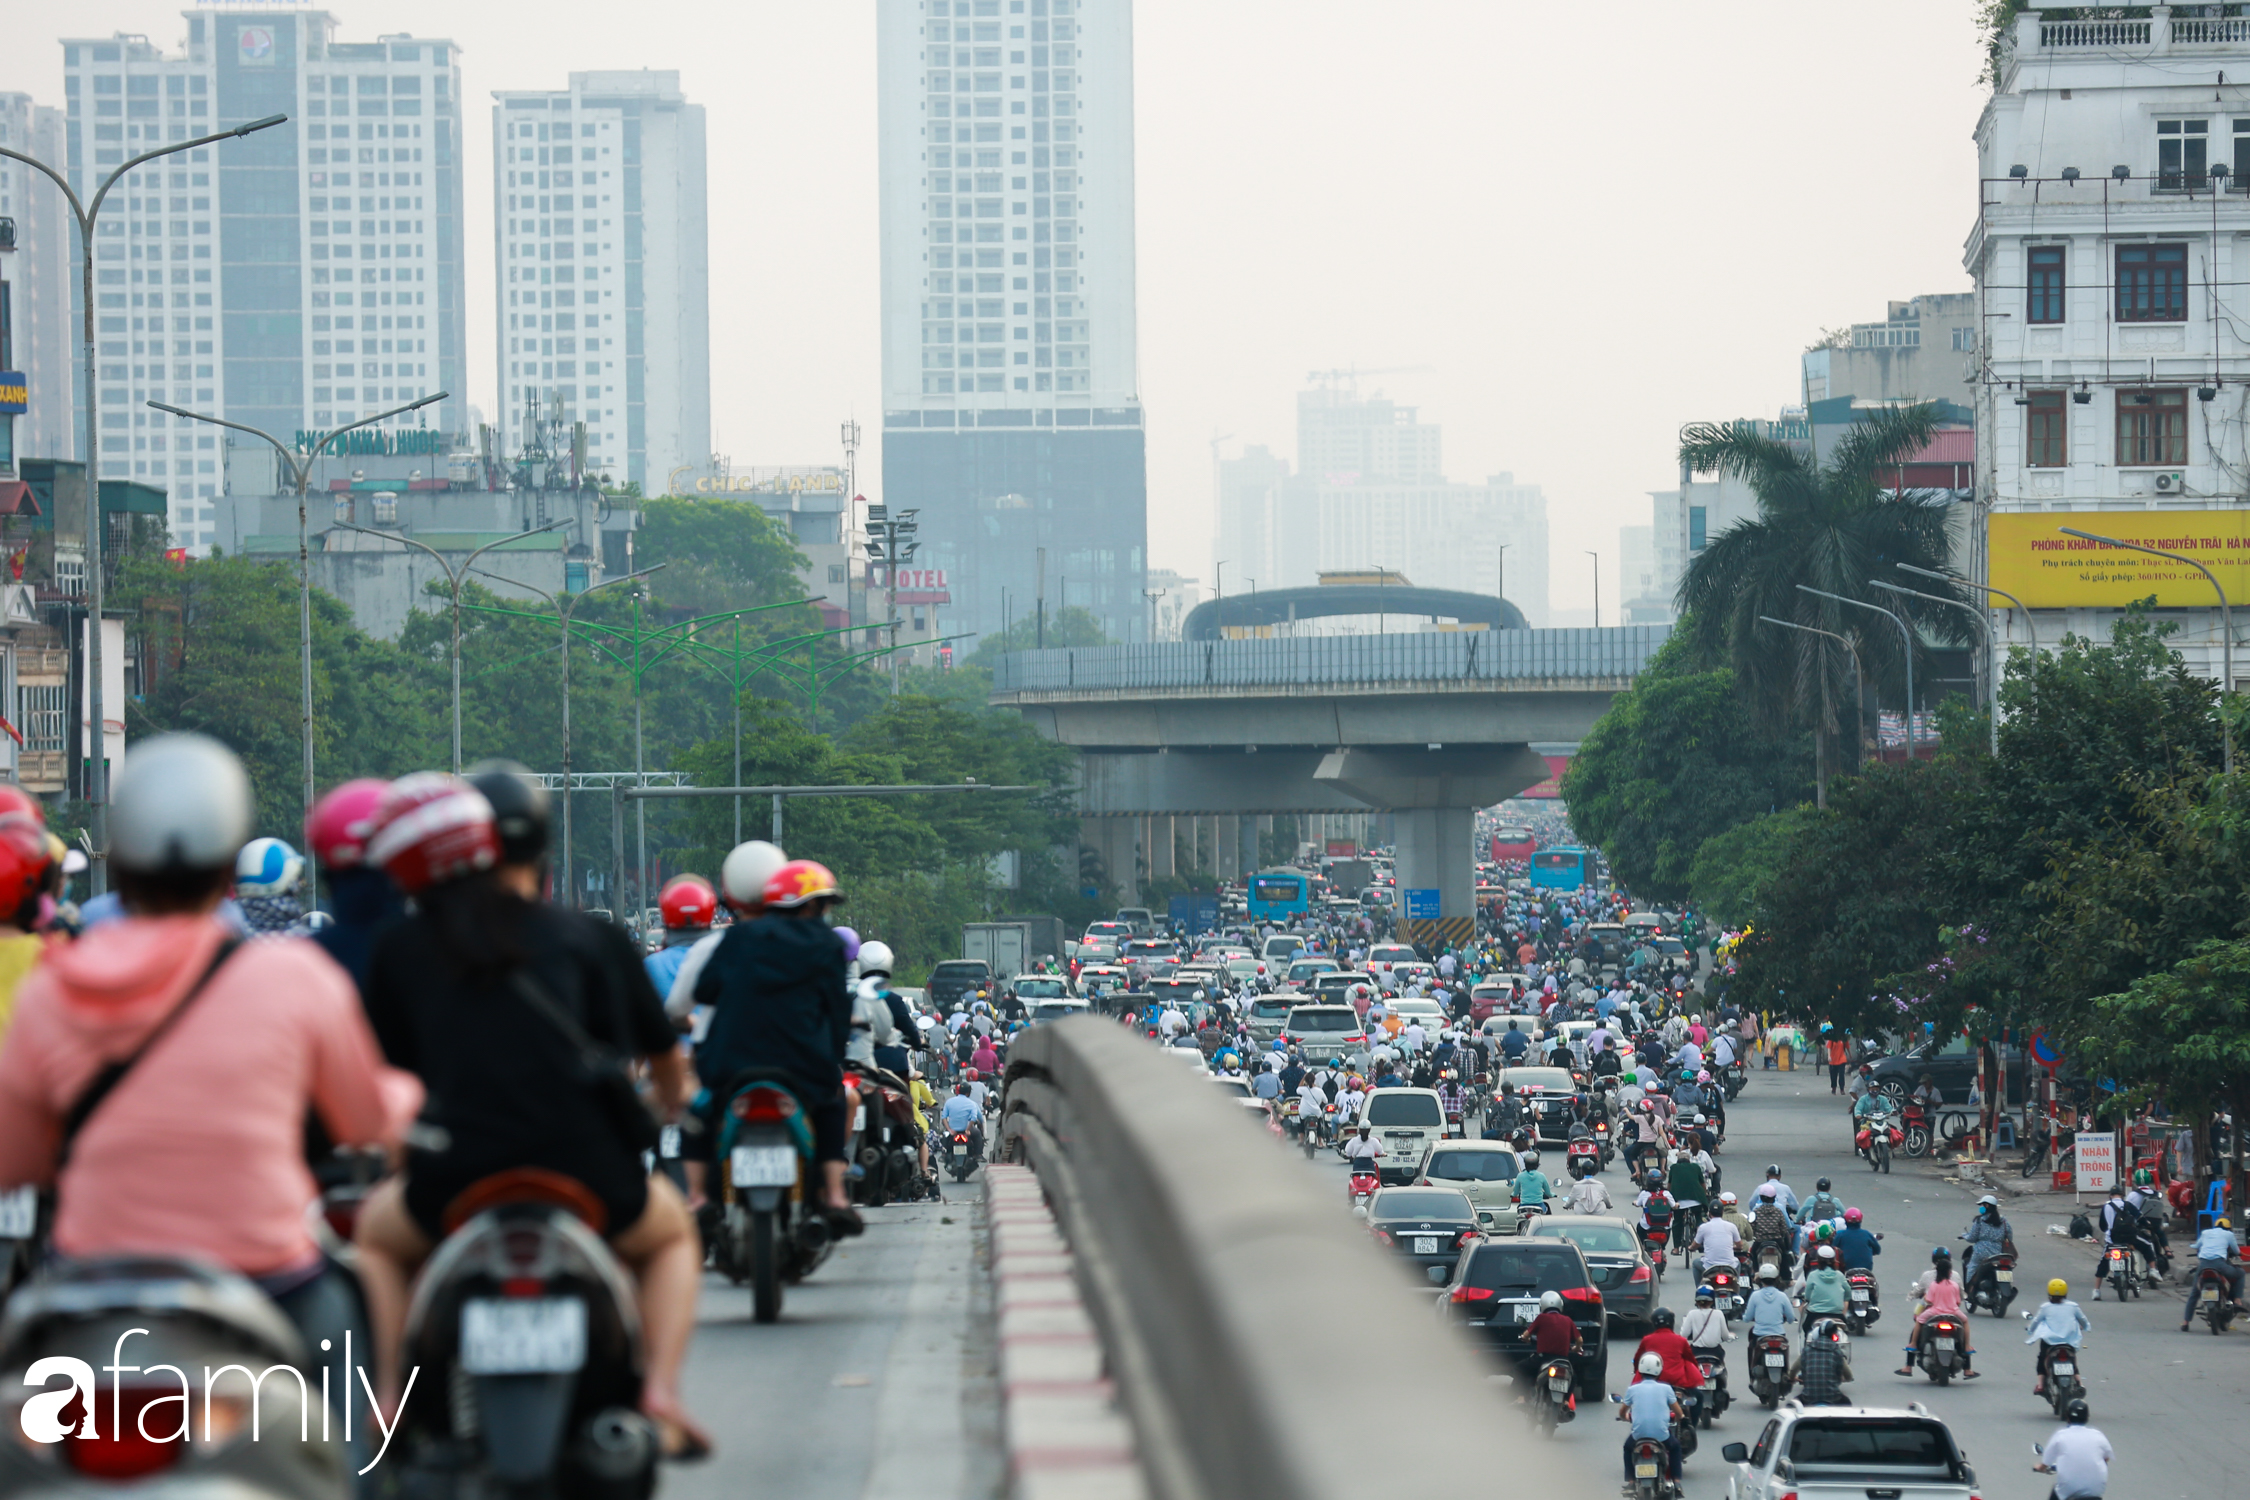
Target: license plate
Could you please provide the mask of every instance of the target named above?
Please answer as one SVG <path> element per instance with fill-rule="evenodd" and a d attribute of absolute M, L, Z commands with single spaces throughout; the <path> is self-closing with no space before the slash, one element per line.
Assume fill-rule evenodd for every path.
<path fill-rule="evenodd" d="M 681 1140 L 680 1128 L 676 1125 L 667 1125 L 662 1128 L 660 1135 L 659 1156 L 665 1159 L 676 1159 L 680 1156 Z"/>
<path fill-rule="evenodd" d="M 1863 1290 L 1854 1290 L 1851 1294 L 1853 1300 L 1857 1302 L 1865 1302 L 1869 1300 L 1869 1294 Z"/>
<path fill-rule="evenodd" d="M 1778 1354 L 1770 1354 L 1765 1357 L 1766 1366 L 1773 1368 L 1779 1368 L 1785 1365 L 1785 1357 Z"/>
<path fill-rule="evenodd" d="M 1637 1478 L 1655 1478 L 1657 1473 L 1657 1465 L 1652 1462 L 1640 1462 L 1635 1464 L 1635 1473 Z"/>
<path fill-rule="evenodd" d="M 35 1232 L 37 1212 L 37 1189 L 30 1184 L 0 1194 L 0 1238 L 17 1239 L 30 1239 Z"/>
<path fill-rule="evenodd" d="M 1534 1305 L 1527 1303 L 1513 1304 L 1513 1317 L 1515 1322 L 1525 1324 L 1532 1322 L 1536 1316 L 1536 1309 Z"/>
<path fill-rule="evenodd" d="M 1565 1379 L 1553 1378 L 1548 1382 L 1550 1390 L 1560 1395 L 1568 1392 L 1569 1382 Z"/>
<path fill-rule="evenodd" d="M 1949 1352 L 1955 1350 L 1956 1344 L 1955 1339 L 1942 1337 L 1935 1340 L 1935 1347 L 1940 1350 Z"/>
<path fill-rule="evenodd" d="M 502 1375 L 575 1372 L 585 1364 L 587 1340 L 586 1304 L 575 1298 L 469 1299 L 463 1306 L 461 1326 L 461 1364 L 469 1375 Z"/>
<path fill-rule="evenodd" d="M 1438 1253 L 1438 1239 L 1434 1237 L 1414 1237 L 1412 1253 L 1419 1255 L 1433 1255 Z"/>
<path fill-rule="evenodd" d="M 2004 1283 L 2013 1283 L 2013 1270 L 2004 1268 L 1996 1271 L 1995 1275 L 1997 1280 Z"/>
<path fill-rule="evenodd" d="M 2075 1369 L 2074 1365 L 2066 1362 L 2057 1362 L 2052 1365 L 2053 1373 L 2066 1376 L 2074 1374 Z"/>
<path fill-rule="evenodd" d="M 866 1125 L 866 1108 L 863 1104 L 856 1110 L 851 1128 L 855 1132 L 865 1131 Z"/>
<path fill-rule="evenodd" d="M 797 1179 L 797 1152 L 793 1146 L 777 1145 L 773 1146 L 738 1146 L 732 1149 L 730 1168 L 733 1185 L 737 1187 L 783 1187 L 793 1185 Z"/>

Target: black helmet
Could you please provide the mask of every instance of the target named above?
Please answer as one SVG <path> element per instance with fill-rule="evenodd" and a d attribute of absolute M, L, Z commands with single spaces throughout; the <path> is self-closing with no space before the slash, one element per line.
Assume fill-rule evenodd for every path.
<path fill-rule="evenodd" d="M 1657 1328 L 1670 1329 L 1674 1327 L 1675 1319 L 1673 1311 L 1669 1308 L 1660 1306 L 1651 1314 L 1651 1324 Z"/>
<path fill-rule="evenodd" d="M 1816 1190 L 1820 1192 L 1825 1193 L 1829 1191 L 1831 1187 L 1831 1182 L 1829 1178 L 1824 1176 L 1818 1179 Z"/>
<path fill-rule="evenodd" d="M 547 849 L 551 803 L 545 787 L 521 764 L 507 759 L 489 759 L 470 768 L 466 778 L 493 807 L 504 863 L 524 864 L 538 861 Z"/>
<path fill-rule="evenodd" d="M 2062 1415 L 2067 1424 L 2082 1425 L 2088 1422 L 2090 1414 L 2087 1404 L 2083 1399 L 2075 1398 L 2065 1404 Z"/>

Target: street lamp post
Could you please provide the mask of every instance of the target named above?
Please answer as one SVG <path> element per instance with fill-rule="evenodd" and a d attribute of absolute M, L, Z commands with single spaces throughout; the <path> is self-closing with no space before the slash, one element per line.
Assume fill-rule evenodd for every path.
<path fill-rule="evenodd" d="M 573 860 L 573 817 L 572 813 L 570 615 L 576 604 L 602 589 L 643 577 L 665 567 L 666 562 L 604 581 L 573 596 L 566 592 L 558 597 L 534 586 L 477 569 L 480 575 L 527 589 L 555 605 L 562 628 L 562 680 L 561 743 L 563 818 L 563 878 L 569 892 L 568 905 L 578 907 Z"/>
<path fill-rule="evenodd" d="M 1586 555 L 1593 559 L 1593 570 L 1594 628 L 1600 629 L 1599 606 L 1599 553 L 1588 549 Z"/>
<path fill-rule="evenodd" d="M 315 798 L 312 637 L 310 619 L 309 558 L 307 495 L 312 468 L 329 444 L 342 435 L 449 398 L 447 392 L 441 392 L 331 431 L 314 444 L 301 462 L 278 438 L 258 428 L 150 400 L 147 406 L 187 419 L 246 433 L 269 442 L 288 466 L 297 500 L 300 550 L 300 629 L 303 796 L 305 816 L 309 822 Z M 316 889 L 317 872 L 309 846 L 307 852 L 307 890 Z"/>
<path fill-rule="evenodd" d="M 336 521 L 333 527 L 399 542 L 427 553 L 444 569 L 448 577 L 453 606 L 452 645 L 452 770 L 457 776 L 462 769 L 461 686 L 461 613 L 460 586 L 463 575 L 483 553 L 511 542 L 541 534 L 572 523 L 566 518 L 494 541 L 472 551 L 457 571 L 437 550 L 398 532 L 384 531 Z"/>
<path fill-rule="evenodd" d="M 1498 576 L 1496 590 L 1496 597 L 1505 600 L 1505 553 L 1513 544 L 1500 544 L 1497 550 Z"/>
<path fill-rule="evenodd" d="M 1867 602 L 1798 584 L 1796 588 L 1804 592 L 1883 615 L 1899 627 L 1904 642 L 1906 690 L 1905 730 L 1909 765 L 1917 757 L 1917 742 L 1914 723 L 1913 635 L 1907 622 L 1898 614 Z"/>
<path fill-rule="evenodd" d="M 1901 571 L 1938 581 L 1943 581 L 1981 590 L 2005 599 L 2023 614 L 2034 660 L 2038 659 L 2039 647 L 2035 624 L 2030 610 L 2019 598 L 1988 583 L 1978 583 L 1952 575 L 1901 563 L 1896 565 Z"/>
<path fill-rule="evenodd" d="M 2223 669 L 2222 698 L 2233 692 L 2231 606 L 2223 588 L 2210 570 L 2194 558 L 2128 541 L 2124 541 L 2065 526 L 2057 528 L 2062 534 L 2127 550 L 2132 550 L 2186 564 L 2197 569 L 2211 585 L 2218 597 L 2222 616 L 2222 635 Z M 2234 766 L 2231 727 L 2222 711 L 2224 770 L 2230 775 Z"/>
<path fill-rule="evenodd" d="M 155 148 L 127 160 L 101 182 L 91 198 L 82 202 L 63 175 L 32 156 L 0 145 L 0 157 L 18 160 L 52 180 L 68 202 L 80 232 L 84 406 L 84 471 L 86 498 L 87 680 L 87 703 L 92 735 L 85 792 L 88 805 L 91 892 L 104 893 L 108 883 L 108 784 L 103 666 L 102 621 L 104 591 L 102 518 L 100 508 L 97 389 L 95 357 L 94 224 L 111 189 L 132 169 L 150 160 L 254 133 L 286 122 L 289 117 L 279 113 L 220 132 Z"/>
<path fill-rule="evenodd" d="M 1994 638 L 1986 611 L 1958 600 L 1907 589 L 1901 586 L 1870 579 L 1871 586 L 1907 596 L 1963 610 L 1974 619 L 1985 638 L 1987 647 L 1989 688 L 1988 711 L 1991 753 L 1996 757 L 1998 752 L 1997 661 L 1993 644 Z"/>
<path fill-rule="evenodd" d="M 1759 616 L 1762 622 L 1782 628 L 1823 637 L 1843 645 L 1849 654 L 1853 663 L 1855 688 L 1854 707 L 1855 745 L 1854 768 L 1860 764 L 1864 745 L 1862 718 L 1864 699 L 1864 680 L 1861 662 L 1855 644 L 1846 636 L 1769 616 Z M 1818 804 L 1825 807 L 1825 777 L 1818 788 Z"/>

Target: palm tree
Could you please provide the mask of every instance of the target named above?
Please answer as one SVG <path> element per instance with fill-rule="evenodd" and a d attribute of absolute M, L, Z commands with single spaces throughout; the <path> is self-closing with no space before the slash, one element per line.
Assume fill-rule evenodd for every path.
<path fill-rule="evenodd" d="M 1857 424 L 1836 444 L 1825 467 L 1744 425 L 1693 424 L 1683 429 L 1679 454 L 1685 470 L 1741 479 L 1755 493 L 1759 514 L 1718 534 L 1690 563 L 1676 596 L 1684 624 L 1700 647 L 1730 660 L 1753 713 L 1774 729 L 1810 720 L 1816 732 L 1823 790 L 1829 739 L 1839 733 L 1838 699 L 1851 674 L 1840 650 L 1821 637 L 1760 625 L 1762 615 L 1852 637 L 1878 695 L 1904 676 L 1904 645 L 1896 628 L 1876 615 L 1804 593 L 1800 584 L 1907 614 L 1902 598 L 1867 586 L 1902 563 L 1941 570 L 1949 559 L 1949 510 L 1937 493 L 1896 489 L 1899 467 L 1928 444 L 1939 427 L 1938 408 L 1927 404 L 1882 410 Z M 1925 621 L 1906 616 L 1951 643 L 1964 635 L 1954 611 L 1943 611 Z M 1861 708 L 1855 704 L 1850 718 L 1856 755 Z"/>

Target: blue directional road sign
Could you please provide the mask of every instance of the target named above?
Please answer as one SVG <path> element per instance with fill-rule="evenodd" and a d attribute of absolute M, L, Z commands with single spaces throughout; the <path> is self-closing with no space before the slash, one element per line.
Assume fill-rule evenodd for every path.
<path fill-rule="evenodd" d="M 1409 888 L 1404 891 L 1405 915 L 1409 920 L 1438 920 L 1441 915 L 1441 892 L 1435 888 Z"/>

